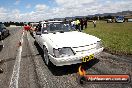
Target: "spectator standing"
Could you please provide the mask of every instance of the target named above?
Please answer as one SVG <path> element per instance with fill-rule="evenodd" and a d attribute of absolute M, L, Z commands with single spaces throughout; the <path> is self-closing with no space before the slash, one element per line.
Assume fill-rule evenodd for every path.
<path fill-rule="evenodd" d="M 80 26 L 80 22 L 78 18 L 75 23 L 76 25 L 76 31 L 78 29 L 81 33 Z"/>
<path fill-rule="evenodd" d="M 36 31 L 40 32 L 41 30 L 41 26 L 42 28 L 41 23 L 39 23 L 36 27 Z"/>
<path fill-rule="evenodd" d="M 93 21 L 94 29 L 96 26 L 96 20 Z"/>
<path fill-rule="evenodd" d="M 68 24 L 67 25 L 69 30 L 71 30 L 71 20 L 68 20 Z"/>
<path fill-rule="evenodd" d="M 71 21 L 71 27 L 74 27 L 75 24 L 74 21 Z"/>
<path fill-rule="evenodd" d="M 71 25 L 71 29 L 75 30 L 75 22 L 76 21 L 72 20 Z"/>
<path fill-rule="evenodd" d="M 85 30 L 87 27 L 87 19 L 85 19 L 84 22 Z"/>
<path fill-rule="evenodd" d="M 71 27 L 71 20 L 69 20 L 68 23 Z"/>
<path fill-rule="evenodd" d="M 41 31 L 41 27 L 42 27 L 40 22 L 38 25 L 38 31 Z"/>
<path fill-rule="evenodd" d="M 28 25 L 26 24 L 25 23 L 24 28 L 27 32 L 28 31 L 32 28 Z"/>
<path fill-rule="evenodd" d="M 84 23 L 83 19 L 80 20 L 81 30 L 83 30 Z"/>
<path fill-rule="evenodd" d="M 64 20 L 64 24 L 66 24 L 67 23 L 65 18 Z"/>

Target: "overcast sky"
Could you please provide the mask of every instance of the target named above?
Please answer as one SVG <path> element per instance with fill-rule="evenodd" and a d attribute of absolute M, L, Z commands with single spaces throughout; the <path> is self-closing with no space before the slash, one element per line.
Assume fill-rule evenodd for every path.
<path fill-rule="evenodd" d="M 95 14 L 102 13 L 114 12 L 118 12 L 128 10 L 132 11 L 132 0 L 0 0 L 0 21 L 4 22 L 5 21 L 28 21 L 38 21 L 46 19 L 57 18 L 73 16 L 83 16 Z"/>

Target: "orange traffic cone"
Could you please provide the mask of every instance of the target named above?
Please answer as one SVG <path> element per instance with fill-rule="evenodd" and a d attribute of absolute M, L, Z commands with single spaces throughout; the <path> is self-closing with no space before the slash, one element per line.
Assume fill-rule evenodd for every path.
<path fill-rule="evenodd" d="M 20 47 L 22 45 L 20 41 L 19 40 L 18 47 Z"/>

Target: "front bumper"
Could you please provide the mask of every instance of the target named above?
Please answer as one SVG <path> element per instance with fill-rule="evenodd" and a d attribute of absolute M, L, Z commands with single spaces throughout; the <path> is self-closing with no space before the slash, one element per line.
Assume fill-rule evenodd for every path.
<path fill-rule="evenodd" d="M 82 63 L 82 58 L 86 56 L 88 56 L 92 54 L 94 54 L 95 59 L 101 52 L 102 52 L 104 48 L 102 46 L 102 48 L 91 50 L 91 51 L 86 53 L 86 51 L 84 54 L 80 53 L 82 54 L 77 54 L 73 56 L 65 57 L 60 58 L 56 58 L 49 54 L 49 58 L 52 63 L 57 66 L 69 65 L 73 64 Z"/>

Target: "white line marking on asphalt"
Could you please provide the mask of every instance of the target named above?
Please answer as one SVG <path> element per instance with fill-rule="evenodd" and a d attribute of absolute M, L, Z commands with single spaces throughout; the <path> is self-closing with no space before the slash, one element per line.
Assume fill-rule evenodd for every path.
<path fill-rule="evenodd" d="M 9 88 L 18 88 L 18 86 L 19 74 L 20 68 L 21 56 L 22 50 L 22 46 L 20 46 L 18 50 L 18 52 L 16 58 L 15 64 L 13 70 L 13 72 L 10 83 Z M 23 40 L 24 32 L 23 33 L 20 41 L 21 43 L 22 44 L 23 44 Z"/>

